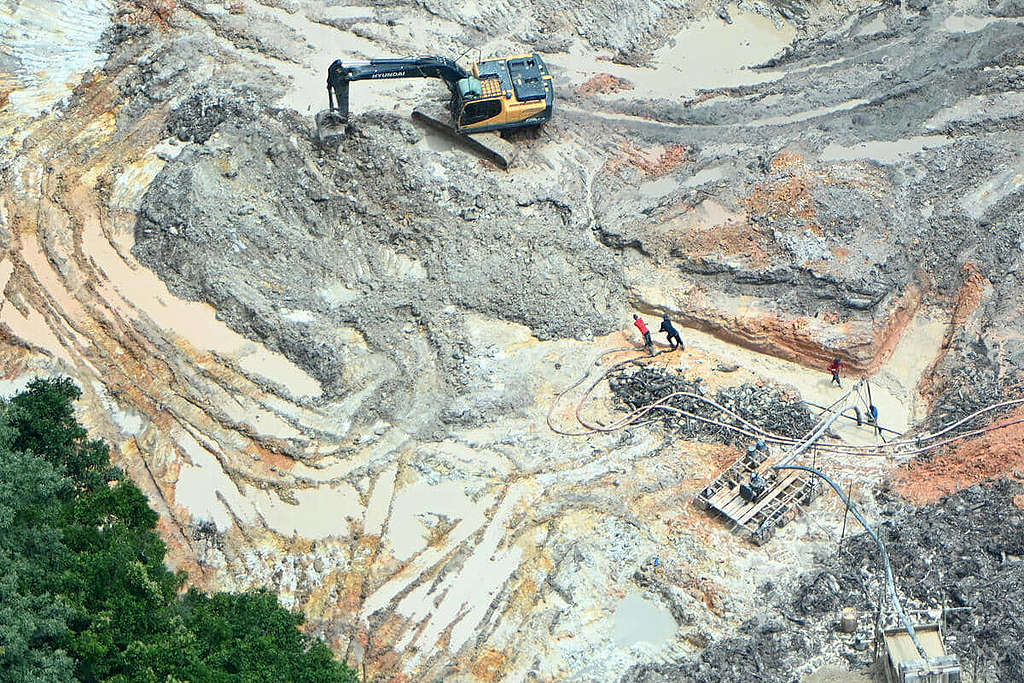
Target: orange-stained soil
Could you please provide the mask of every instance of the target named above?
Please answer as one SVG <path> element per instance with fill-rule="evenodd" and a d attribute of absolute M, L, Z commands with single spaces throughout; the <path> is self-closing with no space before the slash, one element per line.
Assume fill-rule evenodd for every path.
<path fill-rule="evenodd" d="M 140 0 L 127 6 L 121 14 L 122 20 L 129 24 L 146 25 L 154 25 L 163 30 L 170 29 L 170 17 L 177 8 L 177 0 Z"/>
<path fill-rule="evenodd" d="M 633 90 L 634 86 L 629 80 L 614 76 L 608 73 L 599 73 L 580 85 L 576 89 L 576 93 L 583 96 L 587 96 L 599 94 L 612 94 L 626 90 Z"/>
<path fill-rule="evenodd" d="M 630 144 L 623 146 L 622 152 L 607 161 L 604 166 L 604 170 L 608 172 L 614 172 L 627 166 L 632 166 L 653 177 L 659 177 L 671 172 L 687 160 L 687 149 L 681 145 L 672 145 L 667 147 L 659 146 L 644 148 Z"/>
<path fill-rule="evenodd" d="M 703 308 L 693 301 L 690 311 L 676 313 L 676 317 L 685 325 L 711 334 L 731 344 L 798 363 L 807 367 L 824 369 L 832 358 L 838 356 L 844 360 L 852 376 L 874 373 L 888 361 L 921 304 L 921 290 L 909 286 L 902 297 L 893 305 L 888 320 L 875 326 L 869 333 L 857 333 L 851 328 L 843 326 L 847 335 L 840 338 L 845 346 L 823 344 L 819 336 L 820 329 L 812 325 L 812 320 L 804 317 L 788 318 L 769 313 L 753 315 L 723 317 L 719 312 Z"/>
<path fill-rule="evenodd" d="M 752 268 L 765 267 L 770 266 L 775 253 L 773 236 L 741 219 L 739 220 L 728 220 L 704 230 L 688 230 L 679 236 L 677 243 L 684 252 L 692 259 L 697 260 L 714 255 L 744 261 Z"/>
<path fill-rule="evenodd" d="M 1024 422 L 1001 429 L 989 432 L 941 454 L 928 461 L 915 461 L 897 471 L 893 476 L 894 489 L 910 502 L 920 505 L 932 503 L 949 494 L 979 483 L 991 482 L 1004 477 L 1017 475 L 1024 476 Z M 1024 418 L 1024 407 L 999 421 L 1002 422 Z M 1015 500 L 1019 507 L 1021 501 Z"/>
<path fill-rule="evenodd" d="M 790 217 L 802 219 L 809 227 L 820 233 L 820 230 L 815 223 L 817 217 L 815 205 L 810 193 L 810 189 L 815 179 L 807 174 L 791 176 L 781 180 L 756 185 L 752 194 L 746 201 L 750 214 L 772 218 Z"/>
<path fill-rule="evenodd" d="M 493 649 L 488 650 L 472 664 L 471 671 L 475 679 L 481 681 L 492 681 L 499 680 L 505 670 L 508 658 L 504 653 Z"/>

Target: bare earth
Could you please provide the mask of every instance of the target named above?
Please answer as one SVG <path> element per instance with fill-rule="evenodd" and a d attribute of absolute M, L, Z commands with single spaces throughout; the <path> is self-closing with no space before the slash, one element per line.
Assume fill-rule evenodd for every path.
<path fill-rule="evenodd" d="M 551 405 L 607 351 L 638 345 L 629 314 L 672 315 L 688 348 L 652 361 L 713 387 L 774 386 L 824 406 L 838 396 L 823 368 L 836 355 L 846 360 L 850 381 L 869 376 L 882 424 L 898 432 L 935 428 L 990 403 L 1021 396 L 1024 242 L 1024 7 L 1018 1 L 870 4 L 861 2 L 681 3 L 672 0 L 334 3 L 308 0 L 0 0 L 0 390 L 8 396 L 37 376 L 70 375 L 83 387 L 80 418 L 151 498 L 174 564 L 207 589 L 271 588 L 369 680 L 868 680 L 871 650 L 834 629 L 842 600 L 800 607 L 793 596 L 847 570 L 830 565 L 844 517 L 840 502 L 825 496 L 766 546 L 755 547 L 689 503 L 748 443 L 687 442 L 658 424 L 578 437 L 554 433 L 545 422 Z M 318 148 L 311 115 L 326 104 L 325 71 L 332 59 L 431 54 L 470 59 L 542 51 L 556 79 L 556 114 L 537 137 L 518 137 L 519 159 L 505 173 L 410 122 L 413 106 L 443 98 L 437 80 L 385 81 L 352 85 L 354 129 L 335 151 Z M 816 461 L 852 489 L 870 519 L 931 519 L 936 500 L 981 482 L 1024 474 L 1019 425 L 944 450 L 931 459 L 831 457 Z M 954 641 L 992 650 L 982 675 L 1013 676 L 1016 654 L 974 622 Z M 989 570 L 1022 579 L 1018 552 L 1002 546 Z M 1017 483 L 968 492 L 1011 509 Z M 844 422 L 833 437 L 855 445 L 877 443 L 874 433 Z M 590 406 L 599 420 L 616 419 L 613 397 L 603 385 Z M 575 392 L 552 414 L 556 424 L 575 430 Z M 958 578 L 967 600 L 985 587 Z M 999 635 L 1020 643 L 1015 625 Z"/>

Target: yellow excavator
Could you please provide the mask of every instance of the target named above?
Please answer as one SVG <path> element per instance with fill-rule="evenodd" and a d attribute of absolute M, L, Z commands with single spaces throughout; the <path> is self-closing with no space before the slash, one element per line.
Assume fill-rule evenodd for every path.
<path fill-rule="evenodd" d="M 506 131 L 537 128 L 552 117 L 554 95 L 551 76 L 540 54 L 533 54 L 478 61 L 469 72 L 451 59 L 435 56 L 357 61 L 336 60 L 329 66 L 327 80 L 329 108 L 316 115 L 317 132 L 322 143 L 343 132 L 349 118 L 349 85 L 352 81 L 405 78 L 438 78 L 445 82 L 451 95 L 447 112 L 435 112 L 420 107 L 413 111 L 414 118 L 438 130 L 454 136 L 459 141 L 504 168 L 508 167 L 514 155 L 514 147 L 497 134 Z"/>

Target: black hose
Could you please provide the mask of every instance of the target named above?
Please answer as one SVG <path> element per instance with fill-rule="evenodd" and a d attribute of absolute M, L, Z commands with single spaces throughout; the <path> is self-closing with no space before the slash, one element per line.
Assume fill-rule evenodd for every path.
<path fill-rule="evenodd" d="M 858 510 L 835 482 L 822 472 L 811 467 L 799 465 L 778 465 L 771 468 L 776 470 L 785 469 L 799 470 L 809 472 L 825 480 L 835 491 L 862 525 L 879 547 L 883 560 L 890 597 L 896 611 L 919 653 L 926 662 L 930 659 L 918 637 L 914 628 L 902 608 L 896 588 L 889 557 L 884 544 L 879 537 Z"/>

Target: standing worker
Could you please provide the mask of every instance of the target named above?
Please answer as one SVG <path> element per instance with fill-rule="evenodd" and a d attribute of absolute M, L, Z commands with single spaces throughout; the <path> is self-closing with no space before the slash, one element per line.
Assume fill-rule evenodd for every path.
<path fill-rule="evenodd" d="M 660 328 L 660 332 L 666 332 L 667 340 L 673 350 L 684 350 L 684 345 L 678 332 L 670 320 L 667 314 L 664 314 Z"/>
<path fill-rule="evenodd" d="M 633 314 L 634 324 L 642 335 L 645 347 L 649 353 L 653 355 L 653 342 L 649 331 L 643 319 L 636 314 Z"/>
<path fill-rule="evenodd" d="M 833 359 L 832 363 L 828 367 L 829 372 L 832 374 L 832 383 L 834 383 L 841 388 L 842 388 L 840 380 L 840 371 L 844 364 L 842 360 L 838 357 Z"/>

